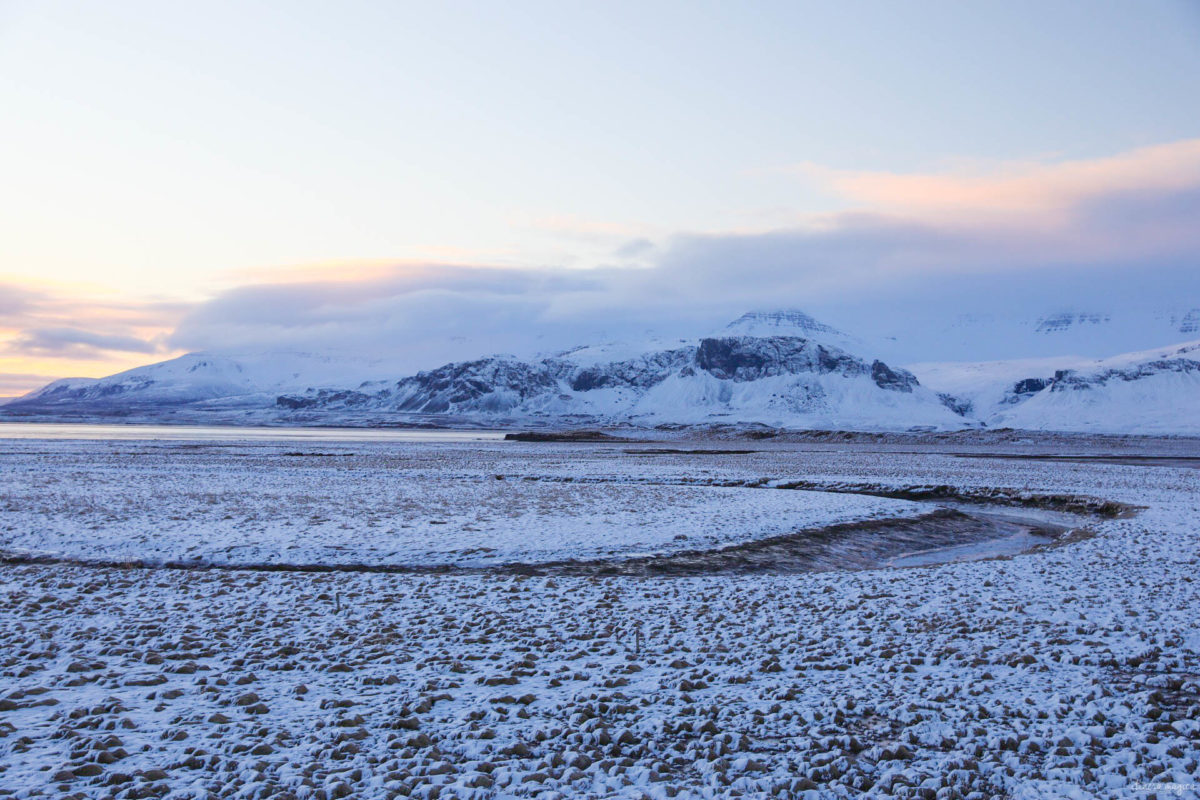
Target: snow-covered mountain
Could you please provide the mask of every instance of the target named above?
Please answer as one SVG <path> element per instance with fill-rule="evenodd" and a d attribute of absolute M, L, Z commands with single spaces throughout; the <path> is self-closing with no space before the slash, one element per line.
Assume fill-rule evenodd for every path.
<path fill-rule="evenodd" d="M 625 360 L 597 363 L 590 355 L 580 363 L 571 354 L 531 361 L 501 357 L 449 364 L 374 390 L 312 390 L 299 395 L 282 395 L 277 402 L 282 409 L 294 412 L 451 414 L 460 417 L 551 418 L 648 424 L 755 423 L 794 428 L 824 428 L 907 429 L 915 426 L 941 429 L 963 427 L 967 423 L 906 371 L 892 368 L 880 361 L 868 361 L 840 349 L 796 336 L 712 336 L 692 345 L 646 353 Z"/>
<path fill-rule="evenodd" d="M 918 364 L 911 367 L 929 386 L 958 400 L 966 413 L 991 427 L 1062 431 L 1200 435 L 1200 340 L 1097 360 L 1064 358 L 969 364 Z"/>
<path fill-rule="evenodd" d="M 860 341 L 831 326 L 820 322 L 799 309 L 778 309 L 774 310 L 748 312 L 724 327 L 718 334 L 729 336 L 763 337 L 780 336 L 798 337 L 826 344 L 833 344 L 843 347 L 861 345 Z"/>
<path fill-rule="evenodd" d="M 343 355 L 271 352 L 243 354 L 187 354 L 174 359 L 129 370 L 100 379 L 78 378 L 61 379 L 4 405 L 7 414 L 29 414 L 36 413 L 109 414 L 186 406 L 269 406 L 281 392 L 302 391 L 311 386 L 339 386 L 360 383 L 364 374 L 387 375 L 390 367 L 387 363 L 357 359 Z"/>
<path fill-rule="evenodd" d="M 797 309 L 776 309 L 761 311 L 751 311 L 731 322 L 710 331 L 707 336 L 718 338 L 735 336 L 750 337 L 796 337 L 820 344 L 830 345 L 863 356 L 868 348 L 862 341 L 818 320 Z M 546 354 L 538 357 L 566 359 L 580 366 L 594 366 L 633 359 L 649 353 L 692 345 L 698 342 L 697 338 L 669 338 L 647 334 L 639 338 L 627 339 L 587 344 Z"/>
<path fill-rule="evenodd" d="M 1077 368 L 1090 362 L 1075 356 L 1057 358 L 1019 359 L 1010 361 L 921 363 L 904 365 L 926 386 L 947 397 L 968 416 L 990 425 L 995 423 L 999 415 L 1012 409 L 1049 385 L 1057 371 Z"/>
<path fill-rule="evenodd" d="M 456 362 L 413 374 L 399 362 L 371 361 L 354 355 L 297 353 L 193 354 L 100 379 L 63 379 L 0 407 L 3 416 L 205 419 L 277 423 L 376 424 L 420 418 L 453 424 L 642 425 L 759 424 L 787 428 L 886 430 L 1004 427 L 1051 430 L 1200 435 L 1200 341 L 1099 360 L 1072 355 L 1004 361 L 915 363 L 899 368 L 886 356 L 888 341 L 850 335 L 797 310 L 752 311 L 701 339 L 644 339 L 584 345 L 535 357 L 501 355 Z M 1105 321 L 1074 315 L 1044 322 L 1046 337 L 1105 325 Z M 1171 319 L 1176 328 L 1200 327 L 1200 312 Z"/>
<path fill-rule="evenodd" d="M 1129 354 L 1057 371 L 1045 387 L 1011 409 L 994 415 L 992 425 L 1029 429 L 1068 431 L 1119 431 L 1146 434 L 1182 433 L 1200 434 L 1200 344 L 1200 340 L 1157 350 Z"/>

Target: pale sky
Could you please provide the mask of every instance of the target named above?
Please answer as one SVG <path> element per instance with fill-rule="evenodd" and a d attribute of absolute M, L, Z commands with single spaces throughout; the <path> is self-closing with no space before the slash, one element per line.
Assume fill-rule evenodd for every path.
<path fill-rule="evenodd" d="M 376 320 L 358 339 L 397 335 L 432 291 L 446 315 L 486 316 L 516 294 L 529 320 L 585 313 L 604 303 L 670 317 L 672 282 L 726 271 L 679 300 L 694 308 L 720 305 L 730 295 L 725 276 L 777 295 L 777 275 L 795 265 L 805 280 L 787 282 L 789 306 L 805 302 L 804 287 L 847 291 L 883 277 L 912 273 L 1063 269 L 1111 262 L 1195 271 L 1200 248 L 1187 228 L 1200 226 L 1200 4 L 1189 0 L 1038 2 L 342 2 L 0 2 L 0 395 L 26 391 L 56 376 L 100 375 L 201 347 L 318 342 L 332 312 L 313 297 L 343 297 L 333 318 Z M 264 330 L 240 298 L 260 284 L 315 287 L 301 309 Z M 966 236 L 959 246 L 881 254 L 869 246 L 898 224 Z M 691 256 L 703 243 L 779 243 L 760 264 L 761 248 L 737 249 L 738 264 Z M 586 303 L 582 286 L 560 287 L 583 273 L 606 287 Z M 1113 231 L 1106 215 L 1114 208 L 1137 230 Z M 514 324 L 507 305 L 495 324 Z"/>

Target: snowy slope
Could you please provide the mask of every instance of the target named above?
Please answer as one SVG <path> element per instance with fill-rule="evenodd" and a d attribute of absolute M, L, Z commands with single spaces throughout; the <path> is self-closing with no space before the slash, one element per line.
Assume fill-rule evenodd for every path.
<path fill-rule="evenodd" d="M 909 367 L 928 387 L 954 397 L 973 417 L 992 427 L 1088 432 L 1200 435 L 1200 340 L 1098 360 L 1071 357 L 979 363 L 914 364 Z"/>
<path fill-rule="evenodd" d="M 817 320 L 799 309 L 776 309 L 772 310 L 748 312 L 724 327 L 715 335 L 760 337 L 783 336 L 794 336 L 826 344 L 830 344 L 846 349 L 853 349 L 856 345 L 860 345 L 861 341 L 831 326 Z"/>
<path fill-rule="evenodd" d="M 839 314 L 832 318 L 870 344 L 879 358 L 896 363 L 933 362 L 987 362 L 1070 357 L 1081 360 L 1109 357 L 1116 353 L 1139 352 L 1173 342 L 1189 341 L 1200 335 L 1200 306 L 1193 297 L 1175 307 L 1148 308 L 1075 303 L 1069 299 L 1037 308 L 1011 307 L 986 311 L 946 308 L 944 312 L 919 311 L 903 305 L 876 313 L 875 309 Z"/>
<path fill-rule="evenodd" d="M 582 345 L 565 350 L 542 355 L 537 358 L 552 358 L 567 361 L 581 367 L 592 367 L 614 362 L 631 360 L 649 353 L 672 349 L 694 343 L 692 339 L 674 339 L 659 337 L 648 337 L 640 339 L 624 340 Z"/>
<path fill-rule="evenodd" d="M 1115 431 L 1144 434 L 1200 434 L 1200 340 L 1157 350 L 1123 355 L 1057 373 L 1046 388 L 1009 410 L 997 414 L 989 424 L 1027 429 L 1070 431 Z"/>
<path fill-rule="evenodd" d="M 310 386 L 342 385 L 348 381 L 360 384 L 366 374 L 387 374 L 388 365 L 340 355 L 274 352 L 227 355 L 196 353 L 133 369 L 100 379 L 62 379 L 6 404 L 4 411 L 22 413 L 61 410 L 74 413 L 136 407 L 149 408 L 221 401 L 233 404 L 269 405 L 280 392 L 301 390 Z"/>
<path fill-rule="evenodd" d="M 1023 402 L 1050 384 L 1057 371 L 1081 367 L 1093 362 L 1074 356 L 987 362 L 955 362 L 910 364 L 906 366 L 924 385 L 941 394 L 950 396 L 971 417 L 990 423 L 1000 414 Z"/>

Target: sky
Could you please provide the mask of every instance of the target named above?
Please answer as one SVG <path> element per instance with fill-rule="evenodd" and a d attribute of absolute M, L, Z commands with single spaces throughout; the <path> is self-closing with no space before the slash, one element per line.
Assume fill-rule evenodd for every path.
<path fill-rule="evenodd" d="M 967 306 L 1000 286 L 1017 306 L 1074 285 L 1078 303 L 1200 303 L 1200 4 L 1194 0 L 985 2 L 419 2 L 0 2 L 0 396 L 18 394 L 62 376 L 99 376 L 195 350 L 307 349 L 414 353 L 414 363 L 581 338 L 697 329 L 750 308 L 783 305 L 823 309 L 931 294 Z"/>

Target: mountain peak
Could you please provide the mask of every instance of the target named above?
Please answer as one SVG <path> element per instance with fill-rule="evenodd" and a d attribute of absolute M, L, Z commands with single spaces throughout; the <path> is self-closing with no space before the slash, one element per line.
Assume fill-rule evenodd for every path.
<path fill-rule="evenodd" d="M 745 335 L 786 335 L 809 336 L 816 334 L 830 334 L 840 336 L 846 336 L 842 332 L 815 319 L 799 309 L 775 309 L 773 310 L 755 310 L 746 313 L 726 326 L 724 332 Z"/>
<path fill-rule="evenodd" d="M 860 339 L 820 321 L 801 310 L 792 308 L 756 310 L 745 313 L 714 335 L 720 337 L 726 336 L 765 337 L 791 337 L 800 338 L 835 347 L 860 355 L 866 355 L 866 350 L 873 350 Z"/>

